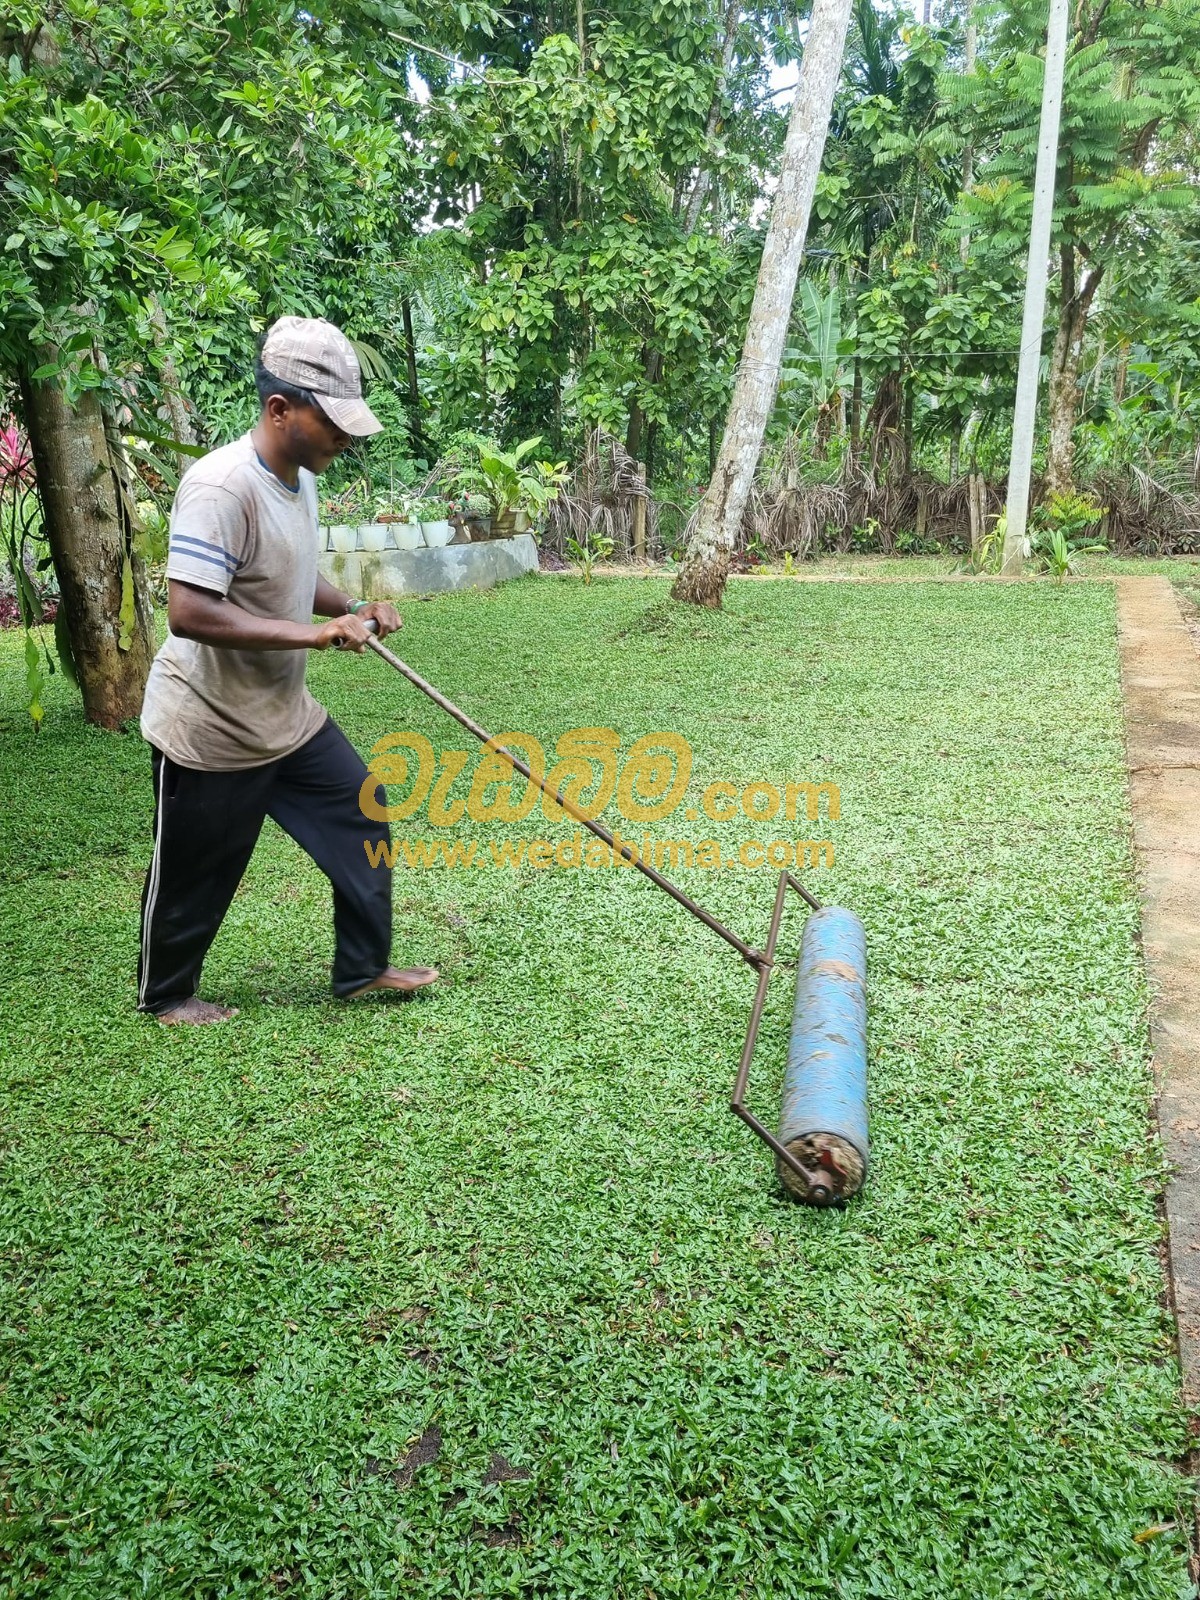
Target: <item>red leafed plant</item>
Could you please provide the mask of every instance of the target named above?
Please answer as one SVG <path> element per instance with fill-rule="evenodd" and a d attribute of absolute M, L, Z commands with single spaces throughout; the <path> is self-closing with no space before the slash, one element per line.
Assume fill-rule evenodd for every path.
<path fill-rule="evenodd" d="M 16 609 L 18 624 L 25 629 L 26 686 L 29 697 L 28 710 L 37 726 L 43 717 L 42 696 L 47 681 L 41 665 L 43 656 L 50 673 L 55 669 L 46 645 L 40 647 L 31 630 L 49 619 L 36 583 L 29 570 L 28 542 L 34 535 L 37 512 L 34 465 L 28 439 L 13 419 L 0 418 L 0 564 L 8 567 L 15 593 L 3 610 Z M 66 643 L 58 653 L 62 660 Z"/>
<path fill-rule="evenodd" d="M 32 455 L 27 437 L 12 419 L 8 419 L 0 429 L 0 495 L 9 490 L 17 491 L 32 488 L 34 481 L 34 471 Z"/>

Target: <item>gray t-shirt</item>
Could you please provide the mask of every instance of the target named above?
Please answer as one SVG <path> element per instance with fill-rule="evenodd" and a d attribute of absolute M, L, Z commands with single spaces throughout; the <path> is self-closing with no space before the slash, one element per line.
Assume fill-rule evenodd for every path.
<path fill-rule="evenodd" d="M 262 465 L 248 435 L 199 459 L 183 476 L 171 513 L 167 577 L 218 593 L 253 616 L 310 623 L 318 574 L 318 514 L 314 475 L 302 469 L 294 492 Z M 319 731 L 327 716 L 305 687 L 306 650 L 225 650 L 169 635 L 151 665 L 140 724 L 144 737 L 181 766 L 204 770 L 234 770 L 259 766 L 291 753 Z"/>

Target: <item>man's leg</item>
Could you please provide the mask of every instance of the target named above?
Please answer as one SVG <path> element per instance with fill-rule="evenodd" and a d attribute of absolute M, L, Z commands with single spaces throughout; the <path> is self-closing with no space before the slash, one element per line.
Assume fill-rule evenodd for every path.
<path fill-rule="evenodd" d="M 269 799 L 268 814 L 304 849 L 332 882 L 334 907 L 335 953 L 332 978 L 334 993 L 344 998 L 371 986 L 402 989 L 420 988 L 438 976 L 432 969 L 416 968 L 403 975 L 390 968 L 391 924 L 391 870 L 383 861 L 372 867 L 363 842 L 391 844 L 387 825 L 367 821 L 360 808 L 360 789 L 368 774 L 365 764 L 332 718 L 311 740 L 280 763 Z M 388 973 L 408 981 L 383 981 Z"/>
<path fill-rule="evenodd" d="M 230 1013 L 194 1000 L 204 959 L 250 859 L 266 813 L 266 800 L 274 765 L 237 772 L 207 772 L 181 767 L 153 748 L 152 755 L 155 796 L 154 850 L 143 894 L 138 1009 L 169 1020 L 213 1022 Z"/>

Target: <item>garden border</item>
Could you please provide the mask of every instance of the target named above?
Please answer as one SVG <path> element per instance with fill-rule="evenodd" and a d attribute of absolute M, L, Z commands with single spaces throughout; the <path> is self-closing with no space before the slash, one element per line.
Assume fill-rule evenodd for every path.
<path fill-rule="evenodd" d="M 1190 1409 L 1200 1405 L 1200 959 L 1200 671 L 1200 660 L 1168 578 L 1149 577 L 1116 579 L 1128 770 L 1142 914 L 1142 945 L 1152 996 L 1150 1017 L 1160 1132 L 1170 1171 L 1165 1197 L 1169 1232 L 1169 1277 L 1176 1319 L 1184 1398 Z"/>
<path fill-rule="evenodd" d="M 1200 658 L 1169 579 L 1149 576 L 1116 578 L 1128 773 L 1142 918 L 1142 947 L 1151 993 L 1150 1024 L 1159 1131 L 1169 1173 L 1166 1187 L 1167 1277 L 1176 1326 L 1183 1395 L 1193 1439 L 1200 1445 L 1200 1144 L 1200 852 Z M 1191 1575 L 1200 1578 L 1200 1527 L 1193 1509 Z"/>

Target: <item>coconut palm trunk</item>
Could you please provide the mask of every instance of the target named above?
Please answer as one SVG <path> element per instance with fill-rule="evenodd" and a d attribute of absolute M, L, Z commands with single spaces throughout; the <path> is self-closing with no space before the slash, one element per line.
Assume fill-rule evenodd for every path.
<path fill-rule="evenodd" d="M 782 164 L 740 364 L 720 452 L 672 594 L 674 598 L 714 608 L 720 606 L 731 559 L 776 394 L 792 303 L 837 83 L 841 72 L 852 0 L 815 0 L 784 148 Z"/>

